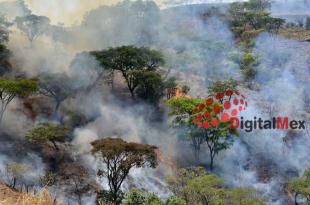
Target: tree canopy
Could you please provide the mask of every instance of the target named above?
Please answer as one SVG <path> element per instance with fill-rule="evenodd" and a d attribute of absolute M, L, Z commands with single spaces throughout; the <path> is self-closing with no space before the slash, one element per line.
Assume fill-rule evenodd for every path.
<path fill-rule="evenodd" d="M 164 65 L 165 62 L 162 55 L 159 51 L 154 50 L 144 47 L 124 46 L 112 48 L 106 50 L 98 51 L 94 51 L 90 53 L 96 57 L 96 58 L 100 63 L 103 69 L 108 69 L 114 71 L 118 71 L 121 73 L 125 80 L 132 97 L 134 98 L 136 93 L 135 92 L 139 85 L 141 85 L 141 80 L 138 79 L 141 78 L 141 73 L 149 71 L 156 71 L 160 66 Z M 154 74 L 150 73 L 148 75 L 152 74 L 152 79 L 154 79 Z M 146 75 L 143 76 L 146 77 Z"/>
<path fill-rule="evenodd" d="M 26 140 L 31 143 L 36 144 L 40 144 L 48 142 L 51 142 L 56 150 L 60 150 L 59 149 L 56 143 L 59 142 L 65 142 L 65 139 L 69 131 L 68 128 L 65 127 L 61 125 L 59 125 L 48 123 L 44 123 L 29 131 L 26 136 Z"/>
<path fill-rule="evenodd" d="M 147 167 L 155 168 L 157 165 L 157 155 L 155 151 L 157 147 L 151 145 L 128 142 L 118 138 L 108 138 L 104 139 L 97 140 L 91 143 L 92 147 L 92 153 L 96 156 L 103 162 L 107 169 L 98 171 L 98 175 L 105 177 L 108 179 L 111 196 L 111 200 L 115 203 L 119 203 L 120 198 L 121 194 L 121 186 L 124 181 L 132 168 L 136 168 Z"/>
<path fill-rule="evenodd" d="M 38 85 L 37 81 L 33 80 L 20 79 L 16 80 L 12 80 L 0 79 L 0 99 L 1 103 L 0 108 L 0 123 L 1 123 L 4 113 L 9 103 L 16 97 L 26 97 L 31 94 L 37 91 L 38 89 Z"/>
<path fill-rule="evenodd" d="M 183 136 L 190 141 L 193 148 L 195 158 L 198 162 L 201 149 L 201 144 L 206 143 L 209 151 L 210 157 L 210 168 L 213 169 L 214 159 L 217 154 L 222 150 L 226 149 L 230 147 L 232 143 L 232 136 L 237 134 L 236 131 L 231 129 L 228 121 L 223 122 L 217 110 L 218 108 L 220 113 L 222 109 L 222 105 L 218 102 L 212 100 L 211 104 L 208 102 L 211 100 L 198 99 L 182 97 L 180 98 L 173 98 L 168 101 L 168 104 L 171 109 L 170 115 L 174 117 L 173 122 L 175 127 L 179 128 L 182 137 Z M 210 119 L 203 122 L 199 122 L 206 118 Z M 219 89 L 216 84 L 214 90 L 218 90 Z"/>
<path fill-rule="evenodd" d="M 265 205 L 264 199 L 257 194 L 255 190 L 247 188 L 226 188 L 224 185 L 224 180 L 220 178 L 215 175 L 207 173 L 203 167 L 190 167 L 188 168 L 184 168 L 178 169 L 174 176 L 170 176 L 167 180 L 169 187 L 176 196 L 184 200 L 188 204 L 192 204 L 203 205 L 208 204 L 215 205 L 219 204 L 228 205 Z"/>

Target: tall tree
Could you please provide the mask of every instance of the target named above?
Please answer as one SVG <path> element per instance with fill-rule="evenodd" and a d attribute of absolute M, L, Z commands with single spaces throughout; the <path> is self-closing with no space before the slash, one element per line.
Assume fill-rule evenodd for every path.
<path fill-rule="evenodd" d="M 106 138 L 108 139 L 103 139 L 97 140 L 91 143 L 93 147 L 92 152 L 95 155 L 102 161 L 105 166 L 105 170 L 99 170 L 97 175 L 107 177 L 111 195 L 111 201 L 115 204 L 119 204 L 119 199 L 121 195 L 121 186 L 124 181 L 132 168 L 139 168 L 149 166 L 147 167 L 155 168 L 157 165 L 157 156 L 155 151 L 157 147 L 151 145 L 128 142 L 118 138 L 119 139 Z"/>
<path fill-rule="evenodd" d="M 61 125 L 59 125 L 48 123 L 44 123 L 33 129 L 28 132 L 26 136 L 26 140 L 31 143 L 36 144 L 42 144 L 47 142 L 51 142 L 56 150 L 59 150 L 59 147 L 57 146 L 57 142 L 65 142 L 65 139 L 69 131 L 68 128 L 65 127 Z"/>
<path fill-rule="evenodd" d="M 31 14 L 32 15 L 29 15 L 21 17 L 16 17 L 15 21 L 18 28 L 23 32 L 24 32 L 31 43 L 38 37 L 44 33 L 47 29 L 49 25 L 50 21 L 47 17 L 43 16 L 39 16 Z"/>
<path fill-rule="evenodd" d="M 158 67 L 162 66 L 164 64 L 164 60 L 162 54 L 158 51 L 143 47 L 139 48 L 132 46 L 123 46 L 121 47 L 111 48 L 107 50 L 94 51 L 90 53 L 95 56 L 101 65 L 104 69 L 108 69 L 114 71 L 120 71 L 125 80 L 132 97 L 135 98 L 135 92 L 138 86 L 140 81 L 138 79 L 141 73 L 133 72 L 134 71 L 141 71 L 139 72 L 148 71 L 156 71 Z"/>
<path fill-rule="evenodd" d="M 19 80 L 8 80 L 0 79 L 0 124 L 1 122 L 4 114 L 7 107 L 12 100 L 16 97 L 26 97 L 31 94 L 37 91 L 38 87 L 38 85 L 37 81 L 31 80 L 27 80 L 23 79 Z"/>
<path fill-rule="evenodd" d="M 180 129 L 180 135 L 179 135 L 181 139 L 185 139 L 190 141 L 193 149 L 194 155 L 196 162 L 199 162 L 199 158 L 201 149 L 200 149 L 202 144 L 204 143 L 204 137 L 198 128 L 194 125 L 192 123 L 190 119 L 192 114 L 192 111 L 199 105 L 205 101 L 201 99 L 188 98 L 184 97 L 177 97 L 179 98 L 174 97 L 169 100 L 168 103 L 169 108 L 171 109 L 169 115 L 174 117 L 173 124 L 173 126 L 179 129 Z"/>
<path fill-rule="evenodd" d="M 229 118 L 224 121 L 220 115 L 223 110 L 223 97 L 227 90 L 229 95 L 230 93 L 229 102 L 231 97 L 236 90 L 237 82 L 231 80 L 227 81 L 216 81 L 209 89 L 210 96 L 215 96 L 215 98 L 211 97 L 206 100 L 202 99 L 196 99 L 184 97 L 173 98 L 168 101 L 169 106 L 171 109 L 170 115 L 174 116 L 174 124 L 181 128 L 181 133 L 185 135 L 192 143 L 196 161 L 199 162 L 200 146 L 205 143 L 208 149 L 210 158 L 210 169 L 212 170 L 214 166 L 214 157 L 221 151 L 227 149 L 232 145 L 233 140 L 233 136 L 237 135 L 236 130 L 230 128 Z"/>

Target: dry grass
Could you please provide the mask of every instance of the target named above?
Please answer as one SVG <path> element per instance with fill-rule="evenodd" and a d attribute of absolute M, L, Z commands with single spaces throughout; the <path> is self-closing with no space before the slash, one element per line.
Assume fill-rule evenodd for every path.
<path fill-rule="evenodd" d="M 9 197 L 6 199 L 0 199 L 0 205 L 53 205 L 53 201 L 49 194 L 47 190 L 45 190 L 40 193 L 41 194 L 36 195 L 24 193 L 20 193 L 19 196 L 20 197 L 14 198 Z"/>
<path fill-rule="evenodd" d="M 310 39 L 310 30 L 306 30 L 302 28 L 296 27 L 294 27 L 290 28 L 281 28 L 278 33 L 286 38 L 293 39 L 301 41 L 309 41 Z"/>

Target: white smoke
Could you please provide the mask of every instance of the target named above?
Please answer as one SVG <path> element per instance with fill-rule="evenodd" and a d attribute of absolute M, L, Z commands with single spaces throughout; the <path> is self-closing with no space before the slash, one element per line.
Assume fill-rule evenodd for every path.
<path fill-rule="evenodd" d="M 164 53 L 167 63 L 165 69 L 170 71 L 170 76 L 178 76 L 181 82 L 190 85 L 192 96 L 206 96 L 206 88 L 213 80 L 241 79 L 241 73 L 238 66 L 233 60 L 234 56 L 241 56 L 242 52 L 235 46 L 234 37 L 225 22 L 218 18 L 204 19 L 203 12 L 209 7 L 201 5 L 160 10 L 154 2 L 123 2 L 115 6 L 102 6 L 89 12 L 85 17 L 82 24 L 70 27 L 50 26 L 48 30 L 32 43 L 14 26 L 12 30 L 9 46 L 13 54 L 11 62 L 31 78 L 43 72 L 56 73 L 66 73 L 75 79 L 75 87 L 84 87 L 93 83 L 97 76 L 98 64 L 92 57 L 82 52 L 124 45 L 147 46 L 160 50 Z M 154 111 L 147 105 L 131 105 L 116 99 L 108 90 L 99 88 L 95 92 L 78 94 L 65 102 L 64 107 L 78 113 L 83 113 L 90 122 L 85 125 L 75 129 L 72 144 L 76 157 L 82 158 L 85 166 L 90 167 L 95 171 L 99 166 L 89 153 L 91 148 L 90 141 L 107 137 L 121 137 L 125 140 L 158 145 L 166 155 L 176 157 L 189 155 L 188 148 L 177 141 L 175 130 L 168 127 L 166 119 L 159 123 L 153 122 L 150 118 Z M 271 196 L 279 203 L 280 184 L 287 172 L 301 172 L 310 165 L 309 153 L 310 139 L 303 133 L 299 133 L 300 137 L 287 144 L 282 139 L 288 134 L 280 131 L 257 131 L 250 133 L 241 132 L 240 137 L 231 148 L 218 156 L 216 164 L 216 172 L 226 180 L 228 185 L 246 187 L 250 186 L 258 189 L 266 196 Z M 302 118 L 306 109 L 309 83 L 309 43 L 295 42 L 264 34 L 257 38 L 254 52 L 259 58 L 260 64 L 257 68 L 257 77 L 255 81 L 260 84 L 260 90 L 256 92 L 247 90 L 250 107 L 243 117 L 250 118 L 254 116 L 268 118 L 272 115 L 286 115 L 292 118 Z M 164 181 L 165 175 L 160 167 L 155 170 L 134 170 L 123 188 L 127 189 L 132 185 L 167 197 Z M 4 122 L 14 136 L 16 130 L 23 135 L 33 124 L 23 117 L 16 117 L 13 103 Z M 270 180 L 263 182 L 257 168 L 263 161 L 269 161 L 272 167 Z M 8 8 L 18 9 L 11 15 L 22 16 L 29 14 L 28 9 L 12 6 Z M 264 109 L 265 105 L 272 108 L 270 114 Z M 102 181 L 102 187 L 107 185 Z"/>

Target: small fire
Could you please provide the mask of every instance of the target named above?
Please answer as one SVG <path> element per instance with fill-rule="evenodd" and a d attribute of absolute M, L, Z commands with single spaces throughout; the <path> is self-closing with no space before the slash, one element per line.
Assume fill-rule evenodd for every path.
<path fill-rule="evenodd" d="M 172 169 L 170 170 L 176 171 L 177 169 L 177 163 L 172 158 L 165 155 L 162 151 L 158 149 L 156 152 L 158 159 L 159 162 L 170 168 Z"/>

